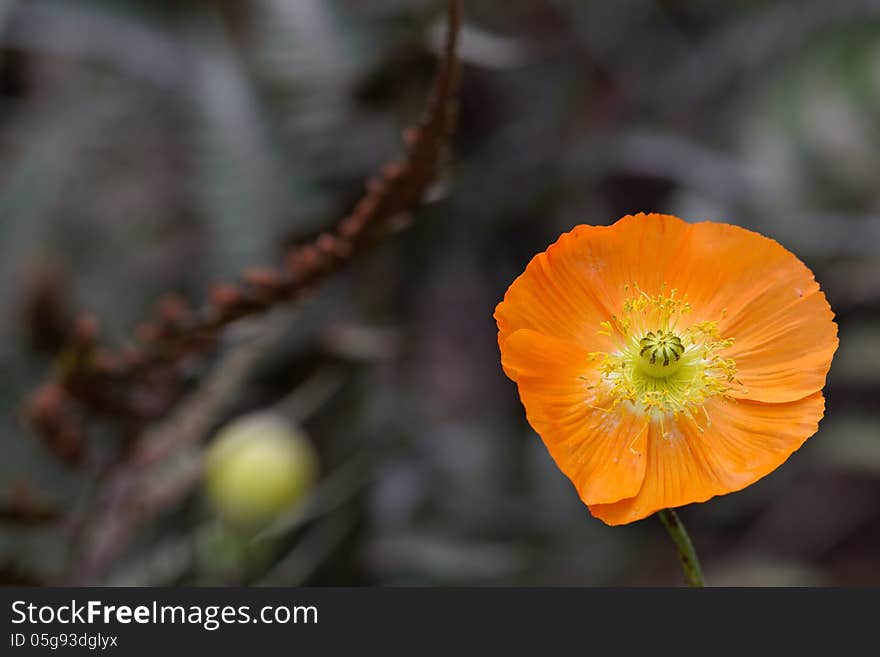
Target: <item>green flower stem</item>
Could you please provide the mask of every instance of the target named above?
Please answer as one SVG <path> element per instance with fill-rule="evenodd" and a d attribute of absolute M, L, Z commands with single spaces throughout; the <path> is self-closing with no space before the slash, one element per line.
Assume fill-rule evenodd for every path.
<path fill-rule="evenodd" d="M 662 522 L 676 546 L 686 579 L 691 587 L 704 587 L 705 585 L 697 554 L 688 534 L 677 513 L 672 509 L 665 509 L 656 513 Z"/>

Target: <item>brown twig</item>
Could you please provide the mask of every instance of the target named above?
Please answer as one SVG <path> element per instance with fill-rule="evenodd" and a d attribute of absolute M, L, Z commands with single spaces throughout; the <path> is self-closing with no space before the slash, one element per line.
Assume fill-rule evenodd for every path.
<path fill-rule="evenodd" d="M 198 482 L 201 474 L 201 454 L 197 445 L 206 438 L 211 427 L 235 397 L 267 348 L 279 339 L 288 322 L 280 321 L 273 324 L 261 323 L 260 334 L 225 353 L 198 389 L 180 403 L 170 417 L 153 425 L 135 443 L 126 460 L 116 465 L 107 472 L 92 504 L 78 516 L 71 517 L 68 524 L 76 547 L 75 583 L 88 583 L 101 574 L 106 566 L 127 546 L 139 527 L 189 495 Z"/>
<path fill-rule="evenodd" d="M 30 487 L 25 482 L 19 482 L 12 489 L 6 501 L 0 504 L 0 523 L 4 523 L 29 526 L 43 525 L 55 521 L 59 516 L 59 510 L 46 502 L 35 497 Z"/>
<path fill-rule="evenodd" d="M 33 394 L 24 411 L 33 428 L 51 449 L 71 463 L 82 459 L 84 422 L 92 417 L 101 416 L 116 420 L 126 436 L 138 435 L 152 421 L 163 415 L 180 397 L 180 366 L 188 357 L 202 353 L 214 345 L 222 329 L 238 319 L 264 312 L 274 306 L 301 298 L 381 236 L 403 214 L 415 208 L 443 167 L 447 143 L 454 129 L 457 110 L 456 95 L 460 71 L 456 54 L 458 29 L 461 16 L 460 0 L 449 0 L 446 44 L 425 114 L 417 126 L 405 132 L 405 157 L 388 165 L 366 185 L 366 194 L 334 228 L 310 242 L 290 249 L 279 266 L 255 268 L 246 271 L 239 282 L 219 285 L 211 289 L 207 303 L 195 310 L 180 298 L 169 296 L 161 300 L 152 319 L 138 327 L 133 344 L 118 354 L 98 346 L 98 323 L 86 316 L 81 317 L 51 379 Z"/>
<path fill-rule="evenodd" d="M 20 312 L 23 320 L 29 344 L 34 350 L 53 355 L 63 348 L 70 336 L 73 319 L 66 273 L 63 263 L 55 259 L 40 259 L 30 267 L 26 277 Z"/>
<path fill-rule="evenodd" d="M 93 582 L 124 549 L 140 525 L 187 496 L 198 479 L 198 457 L 182 460 L 190 465 L 168 477 L 169 457 L 204 438 L 218 404 L 232 395 L 226 363 L 240 369 L 253 361 L 252 349 L 246 348 L 244 357 L 230 352 L 218 365 L 221 373 L 207 381 L 165 421 L 155 424 L 180 397 L 179 374 L 185 360 L 213 346 L 224 326 L 244 317 L 259 314 L 277 305 L 299 299 L 390 229 L 401 215 L 415 208 L 442 169 L 446 146 L 454 128 L 459 70 L 455 47 L 460 18 L 460 0 L 450 0 L 447 43 L 423 120 L 405 134 L 407 149 L 404 159 L 384 167 L 381 174 L 367 184 L 366 195 L 336 227 L 308 244 L 291 249 L 278 267 L 248 270 L 239 283 L 216 286 L 202 309 L 194 310 L 181 300 L 170 296 L 160 301 L 154 319 L 138 328 L 134 347 L 117 354 L 98 347 L 97 323 L 87 315 L 80 316 L 51 380 L 35 393 L 27 412 L 33 426 L 56 453 L 72 453 L 66 458 L 73 463 L 82 459 L 86 420 L 97 415 L 115 419 L 131 439 L 122 460 L 106 471 L 93 504 L 81 515 L 69 519 L 68 528 L 75 534 L 77 583 Z M 69 435 L 73 418 L 77 419 L 76 441 Z"/>

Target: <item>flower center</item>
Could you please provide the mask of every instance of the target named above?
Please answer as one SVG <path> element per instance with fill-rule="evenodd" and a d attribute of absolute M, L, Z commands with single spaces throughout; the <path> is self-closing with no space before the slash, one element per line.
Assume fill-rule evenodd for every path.
<path fill-rule="evenodd" d="M 679 298 L 675 289 L 667 293 L 664 286 L 659 294 L 649 295 L 635 285 L 636 296 L 625 298 L 621 313 L 602 323 L 600 333 L 611 338 L 617 347 L 612 352 L 592 352 L 591 359 L 597 362 L 600 378 L 589 386 L 611 400 L 609 411 L 621 404 L 628 404 L 636 411 L 660 418 L 682 414 L 693 420 L 695 411 L 704 414 L 702 407 L 706 400 L 717 395 L 727 396 L 732 387 L 741 385 L 736 379 L 736 363 L 731 359 L 722 357 L 719 353 L 731 345 L 734 339 L 720 337 L 716 321 L 707 321 L 688 324 L 685 318 L 692 310 L 686 298 Z"/>
<path fill-rule="evenodd" d="M 681 358 L 685 351 L 685 347 L 681 339 L 675 334 L 658 329 L 656 333 L 650 330 L 639 342 L 640 351 L 638 364 L 644 374 L 648 376 L 663 378 L 670 376 L 676 372 L 681 364 Z"/>

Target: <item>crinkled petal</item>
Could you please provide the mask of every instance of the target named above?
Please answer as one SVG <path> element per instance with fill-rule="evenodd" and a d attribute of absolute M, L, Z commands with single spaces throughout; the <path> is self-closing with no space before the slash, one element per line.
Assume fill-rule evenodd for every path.
<path fill-rule="evenodd" d="M 726 224 L 706 222 L 692 225 L 679 259 L 664 275 L 670 285 L 685 293 L 693 309 L 693 321 L 717 321 L 721 337 L 734 339 L 734 344 L 720 355 L 734 359 L 743 388 L 731 391 L 732 395 L 740 398 L 775 403 L 794 401 L 821 390 L 838 344 L 837 329 L 832 312 L 811 271 L 795 256 L 775 241 L 752 231 Z"/>
<path fill-rule="evenodd" d="M 820 392 L 800 400 L 783 404 L 768 404 L 746 401 L 734 402 L 716 398 L 706 403 L 706 410 L 712 423 L 701 431 L 694 421 L 682 417 L 662 428 L 659 422 L 652 421 L 649 432 L 646 472 L 642 486 L 636 496 L 611 504 L 590 505 L 590 513 L 611 525 L 625 524 L 648 516 L 659 510 L 704 501 L 714 496 L 740 490 L 768 474 L 779 466 L 811 436 L 816 432 L 824 411 L 824 398 Z"/>
<path fill-rule="evenodd" d="M 544 252 L 536 255 L 523 273 L 510 286 L 503 301 L 496 307 L 495 316 L 499 330 L 499 346 L 517 329 L 531 329 L 543 334 L 575 342 L 590 351 L 608 351 L 614 343 L 599 333 L 601 323 L 619 312 L 624 299 L 629 293 L 623 287 L 637 282 L 641 286 L 658 290 L 663 281 L 663 273 L 679 255 L 679 247 L 690 229 L 688 224 L 670 215 L 640 215 L 626 216 L 612 226 L 578 226 L 563 235 Z M 513 378 L 512 374 L 505 366 L 505 372 Z"/>
<path fill-rule="evenodd" d="M 641 486 L 645 471 L 646 457 L 647 423 L 644 417 L 628 411 L 623 406 L 608 411 L 611 402 L 590 387 L 596 379 L 595 367 L 586 350 L 574 343 L 543 335 L 532 330 L 522 329 L 512 334 L 502 345 L 502 361 L 505 367 L 515 372 L 520 394 L 530 424 L 541 437 L 558 466 L 573 482 L 582 500 L 587 504 L 608 503 L 635 495 Z"/>

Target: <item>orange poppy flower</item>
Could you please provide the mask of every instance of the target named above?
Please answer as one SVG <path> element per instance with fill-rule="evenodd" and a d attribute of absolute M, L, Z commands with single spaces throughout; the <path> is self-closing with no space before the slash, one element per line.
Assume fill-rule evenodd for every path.
<path fill-rule="evenodd" d="M 811 271 L 777 242 L 737 226 L 709 222 L 690 224 L 670 215 L 644 214 L 624 217 L 612 226 L 578 226 L 534 258 L 514 282 L 495 311 L 503 370 L 517 384 L 527 418 L 593 515 L 612 525 L 630 523 L 665 508 L 677 507 L 741 489 L 776 469 L 816 431 L 825 409 L 822 390 L 838 341 L 833 314 Z"/>

